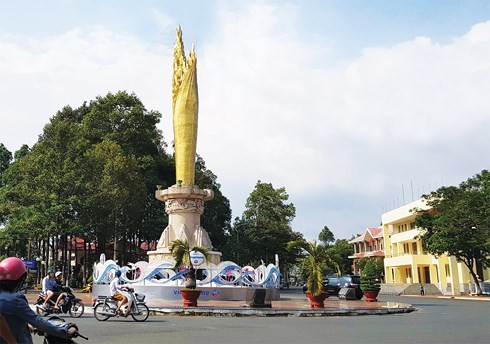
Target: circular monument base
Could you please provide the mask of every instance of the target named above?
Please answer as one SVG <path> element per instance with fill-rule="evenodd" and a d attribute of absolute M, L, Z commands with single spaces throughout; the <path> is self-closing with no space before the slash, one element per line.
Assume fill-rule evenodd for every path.
<path fill-rule="evenodd" d="M 265 288 L 259 288 L 242 286 L 218 287 L 203 287 L 197 286 L 201 293 L 198 301 L 208 301 L 212 300 L 227 301 L 249 301 L 253 299 L 254 290 Z M 153 300 L 164 301 L 171 301 L 182 300 L 181 294 L 180 290 L 185 287 L 177 286 L 140 285 L 133 285 L 130 287 L 134 288 L 137 293 L 141 293 L 146 296 L 146 300 L 149 304 Z M 100 295 L 109 295 L 109 284 L 93 284 L 92 294 L 94 298 Z M 279 288 L 266 288 L 266 299 L 271 300 L 279 300 L 280 297 Z"/>

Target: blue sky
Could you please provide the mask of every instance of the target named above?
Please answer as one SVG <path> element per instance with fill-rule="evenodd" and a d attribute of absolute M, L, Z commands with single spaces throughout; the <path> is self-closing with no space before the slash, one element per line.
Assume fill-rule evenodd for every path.
<path fill-rule="evenodd" d="M 415 197 L 442 184 L 456 184 L 489 166 L 490 54 L 490 1 L 83 1 L 0 1 L 0 95 L 2 102 L 0 140 L 12 151 L 24 143 L 33 144 L 50 116 L 64 105 L 78 106 L 85 100 L 123 89 L 136 92 L 148 108 L 164 113 L 161 127 L 168 142 L 172 139 L 170 96 L 171 59 L 175 28 L 179 23 L 183 28 L 186 47 L 196 44 L 200 91 L 200 127 L 198 151 L 217 175 L 236 215 L 240 215 L 247 196 L 258 179 L 286 188 L 297 208 L 297 217 L 292 225 L 312 240 L 324 225 L 329 225 L 337 237 L 348 237 L 380 223 L 381 211 L 403 203 L 402 184 L 405 190 L 405 201 L 411 200 L 410 182 L 413 186 Z"/>

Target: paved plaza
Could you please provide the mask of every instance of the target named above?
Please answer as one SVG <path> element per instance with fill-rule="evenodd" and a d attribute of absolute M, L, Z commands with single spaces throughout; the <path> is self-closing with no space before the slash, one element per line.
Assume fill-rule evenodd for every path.
<path fill-rule="evenodd" d="M 152 316 L 144 323 L 137 323 L 130 319 L 110 319 L 105 322 L 97 322 L 89 310 L 82 318 L 75 320 L 81 331 L 90 337 L 90 342 L 78 340 L 79 343 L 111 343 L 118 342 L 143 344 L 156 343 L 261 343 L 383 343 L 487 343 L 490 336 L 490 301 L 461 300 L 427 297 L 413 297 L 381 296 L 380 301 L 386 301 L 412 304 L 418 311 L 406 314 L 374 316 L 290 317 L 211 317 L 195 316 L 191 317 L 170 315 Z M 284 298 L 298 298 L 303 297 L 297 290 L 283 293 Z M 34 343 L 41 343 L 41 337 L 36 337 Z M 67 317 L 67 321 L 74 320 Z"/>

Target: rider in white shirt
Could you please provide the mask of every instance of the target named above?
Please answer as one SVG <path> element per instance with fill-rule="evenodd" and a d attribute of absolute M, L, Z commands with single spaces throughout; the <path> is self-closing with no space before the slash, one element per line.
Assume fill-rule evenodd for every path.
<path fill-rule="evenodd" d="M 128 316 L 131 308 L 132 302 L 131 298 L 126 295 L 126 291 L 128 286 L 120 284 L 121 271 L 117 270 L 113 279 L 110 284 L 110 293 L 112 297 L 120 301 L 115 312 L 116 314 L 120 312 L 120 308 L 125 304 L 128 303 L 127 311 L 125 312 L 124 316 Z"/>

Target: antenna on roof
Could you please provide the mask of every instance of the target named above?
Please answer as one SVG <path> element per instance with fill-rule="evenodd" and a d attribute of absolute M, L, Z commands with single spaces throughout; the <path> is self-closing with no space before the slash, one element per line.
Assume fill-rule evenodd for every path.
<path fill-rule="evenodd" d="M 412 180 L 410 180 L 411 189 L 412 201 L 413 203 L 414 201 L 413 185 Z"/>
<path fill-rule="evenodd" d="M 405 199 L 404 186 L 402 182 L 402 190 L 403 204 L 403 205 L 407 204 L 405 202 Z"/>

